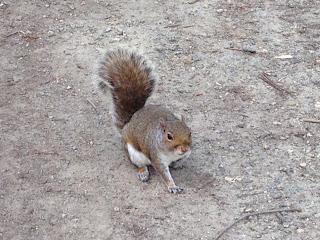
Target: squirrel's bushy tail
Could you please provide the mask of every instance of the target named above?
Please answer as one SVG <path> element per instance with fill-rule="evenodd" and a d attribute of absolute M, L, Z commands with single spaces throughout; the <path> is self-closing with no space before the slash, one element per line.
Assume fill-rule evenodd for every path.
<path fill-rule="evenodd" d="M 100 76 L 103 80 L 99 83 L 99 87 L 105 92 L 108 87 L 111 91 L 113 99 L 114 111 L 113 115 L 115 124 L 119 129 L 123 128 L 125 124 L 129 122 L 133 114 L 144 106 L 146 101 L 153 91 L 155 84 L 155 79 L 152 73 L 152 69 L 147 63 L 145 59 L 140 55 L 136 53 L 121 49 L 107 52 L 103 62 L 102 62 L 99 73 Z"/>

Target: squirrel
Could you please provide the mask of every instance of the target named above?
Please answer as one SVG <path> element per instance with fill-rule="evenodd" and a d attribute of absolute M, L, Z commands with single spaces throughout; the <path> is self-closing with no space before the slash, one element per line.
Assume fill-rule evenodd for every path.
<path fill-rule="evenodd" d="M 164 107 L 157 105 L 145 105 L 146 101 L 151 95 L 155 87 L 156 80 L 151 67 L 143 56 L 132 51 L 121 49 L 107 52 L 101 64 L 99 71 L 99 75 L 101 79 L 98 84 L 101 90 L 105 93 L 108 89 L 111 91 L 113 106 L 113 120 L 120 133 L 129 157 L 131 161 L 137 168 L 137 173 L 138 179 L 144 182 L 148 181 L 150 176 L 148 166 L 151 165 L 164 181 L 170 193 L 181 193 L 183 189 L 175 184 L 169 169 L 176 161 L 189 157 L 191 150 L 192 137 L 190 128 L 186 125 L 184 118 L 180 119 Z"/>

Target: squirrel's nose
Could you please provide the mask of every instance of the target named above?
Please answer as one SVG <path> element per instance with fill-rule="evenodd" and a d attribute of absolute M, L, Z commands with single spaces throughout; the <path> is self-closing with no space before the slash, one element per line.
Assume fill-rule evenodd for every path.
<path fill-rule="evenodd" d="M 188 146 L 183 146 L 182 148 L 181 146 L 181 151 L 184 153 L 190 150 L 190 147 Z"/>

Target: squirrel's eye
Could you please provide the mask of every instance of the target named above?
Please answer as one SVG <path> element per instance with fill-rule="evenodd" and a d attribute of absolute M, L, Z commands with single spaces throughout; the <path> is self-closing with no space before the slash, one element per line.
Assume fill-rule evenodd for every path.
<path fill-rule="evenodd" d="M 173 135 L 170 133 L 167 134 L 167 139 L 170 141 L 174 140 L 173 139 Z"/>

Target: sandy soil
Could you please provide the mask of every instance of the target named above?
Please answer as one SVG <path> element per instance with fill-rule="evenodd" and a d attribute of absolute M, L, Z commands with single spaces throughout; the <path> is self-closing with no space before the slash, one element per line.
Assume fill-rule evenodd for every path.
<path fill-rule="evenodd" d="M 230 240 L 271 239 L 310 240 L 320 239 L 320 124 L 305 122 L 304 118 L 320 119 L 320 6 L 319 0 L 255 1 L 251 0 L 235 1 L 200 0 L 156 1 L 145 0 L 127 1 L 102 0 L 64 1 L 27 0 L 23 1 L 4 0 L 0 2 L 0 240 L 53 239 L 212 239 L 226 226 L 245 213 L 289 207 L 301 208 L 302 212 L 284 213 L 252 217 L 231 228 L 221 239 Z M 159 80 L 157 89 L 150 102 L 163 104 L 179 114 L 183 113 L 193 131 L 194 143 L 192 157 L 184 163 L 184 168 L 172 172 L 177 183 L 186 189 L 183 195 L 170 195 L 155 173 L 149 183 L 140 183 L 121 146 L 109 114 L 110 99 L 101 97 L 93 83 L 98 80 L 97 68 L 105 50 L 127 45 L 142 50 L 153 63 Z M 282 89 L 277 90 L 259 77 L 263 72 Z"/>

